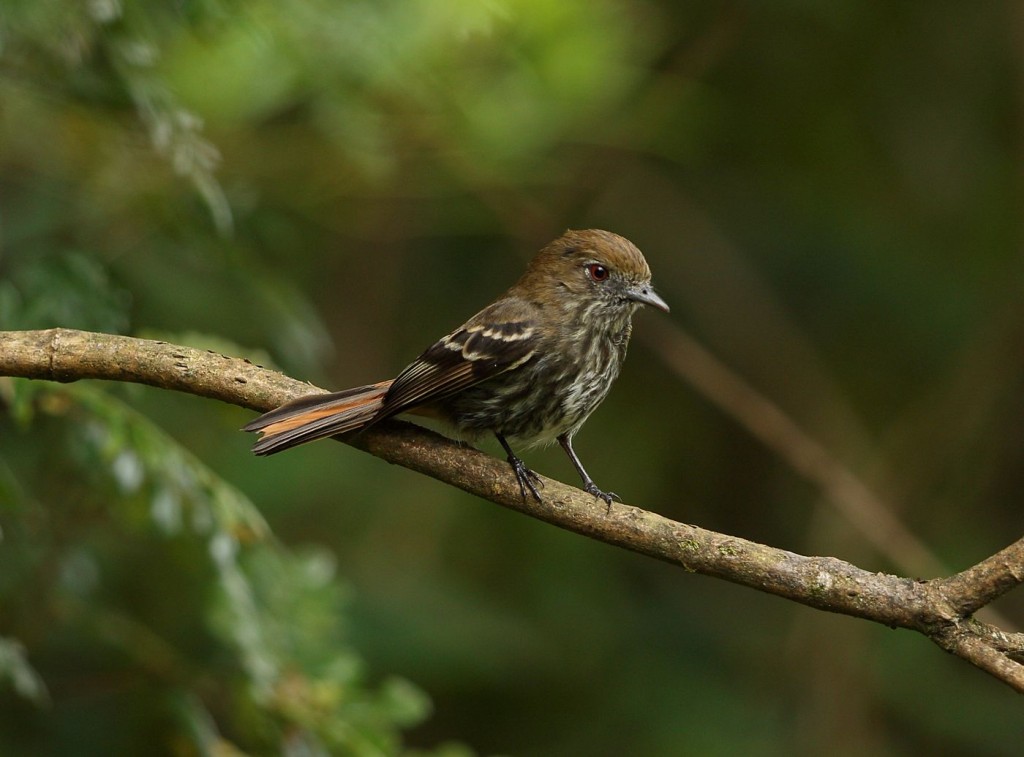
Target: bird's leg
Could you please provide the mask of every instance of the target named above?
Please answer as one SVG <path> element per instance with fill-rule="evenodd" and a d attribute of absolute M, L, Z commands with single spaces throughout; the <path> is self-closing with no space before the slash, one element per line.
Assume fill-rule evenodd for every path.
<path fill-rule="evenodd" d="M 507 453 L 507 460 L 514 472 L 521 491 L 522 498 L 525 502 L 527 488 L 538 504 L 542 501 L 537 486 L 543 487 L 543 482 L 538 474 L 527 468 L 525 464 L 512 450 L 510 446 L 502 435 L 495 433 L 497 439 Z"/>
<path fill-rule="evenodd" d="M 612 492 L 605 492 L 598 488 L 583 466 L 572 446 L 572 434 L 562 434 L 557 438 L 560 444 L 570 459 L 582 480 L 584 490 L 594 496 L 603 500 L 607 506 L 610 513 L 612 501 L 621 501 L 621 498 L 616 494 Z"/>

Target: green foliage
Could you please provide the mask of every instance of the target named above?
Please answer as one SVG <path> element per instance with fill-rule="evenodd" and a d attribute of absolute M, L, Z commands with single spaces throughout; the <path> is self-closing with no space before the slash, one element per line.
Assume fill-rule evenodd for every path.
<path fill-rule="evenodd" d="M 530 250 L 567 227 L 610 227 L 644 248 L 676 325 L 687 328 L 862 476 L 953 569 L 972 563 L 1018 535 L 1023 464 L 1018 52 L 1016 11 L 994 4 L 737 3 L 604 0 L 86 0 L 4 0 L 0 9 L 0 329 L 70 327 L 151 336 L 250 356 L 327 387 L 384 379 L 513 280 Z M 238 409 L 140 387 L 51 386 L 0 380 L 0 753 L 354 754 L 485 753 L 559 754 L 818 753 L 844 745 L 849 753 L 1015 755 L 1018 702 L 988 679 L 913 639 L 676 572 L 474 503 L 431 482 L 328 443 L 265 461 L 249 456 Z M 666 515 L 807 553 L 840 555 L 870 569 L 916 573 L 877 554 L 813 488 L 665 368 L 664 344 L 638 342 L 615 391 L 579 437 L 580 453 L 601 484 Z M 542 472 L 573 480 L 560 454 L 533 451 L 528 462 Z M 1020 623 L 1023 599 L 1011 594 L 999 609 Z"/>
<path fill-rule="evenodd" d="M 110 333 L 119 333 L 126 329 L 128 323 L 127 310 L 129 295 L 111 281 L 107 272 L 94 258 L 78 252 L 70 251 L 27 257 L 23 265 L 15 267 L 4 281 L 0 281 L 0 321 L 9 329 L 31 329 L 70 326 Z"/>
<path fill-rule="evenodd" d="M 12 408 L 32 407 L 59 420 L 58 446 L 67 446 L 65 474 L 82 480 L 84 486 L 63 502 L 60 512 L 44 513 L 41 504 L 24 498 L 5 503 L 5 518 L 49 515 L 47 544 L 18 527 L 11 536 L 22 555 L 9 554 L 6 561 L 39 587 L 38 603 L 23 603 L 5 618 L 5 627 L 28 630 L 44 621 L 50 628 L 47 637 L 68 636 L 96 655 L 125 659 L 167 694 L 148 716 L 167 721 L 161 730 L 190 735 L 194 753 L 212 753 L 232 745 L 246 752 L 392 754 L 398 748 L 397 729 L 418 723 L 429 711 L 427 699 L 412 685 L 396 677 L 371 686 L 361 660 L 345 635 L 346 594 L 330 556 L 322 550 L 290 551 L 271 537 L 265 522 L 249 499 L 122 401 L 95 387 L 56 388 L 18 381 L 12 399 Z M 47 704 L 45 677 L 56 670 L 34 671 L 21 643 L 5 638 L 0 646 L 0 668 L 11 692 L 42 706 Z M 163 607 L 153 598 L 131 598 L 136 591 L 173 593 L 182 604 Z M 16 607 L 22 583 L 11 580 L 0 593 L 3 606 Z M 125 729 L 141 750 L 152 734 Z M 111 697 L 123 700 L 146 683 L 137 681 Z M 39 639 L 37 654 L 46 661 L 53 643 Z M 16 733 L 8 748 L 22 738 L 33 744 L 38 736 Z M 167 576 L 168 570 L 188 562 L 185 573 Z M 19 479 L 19 488 L 39 484 Z M 81 749 L 101 749 L 99 741 Z M 58 566 L 48 577 L 46 565 Z M 127 582 L 123 571 L 136 573 Z"/>
<path fill-rule="evenodd" d="M 568 131 L 584 128 L 602 102 L 618 98 L 631 81 L 631 68 L 622 66 L 631 42 L 617 22 L 622 11 L 609 3 L 576 1 L 553 4 L 541 0 L 414 2 L 381 2 L 261 2 L 252 4 L 240 23 L 225 24 L 209 34 L 182 39 L 167 74 L 187 100 L 218 123 L 236 125 L 278 113 L 299 103 L 311 110 L 312 123 L 344 160 L 351 161 L 365 179 L 385 181 L 394 177 L 404 143 L 410 136 L 430 141 L 432 130 L 444 126 L 446 140 L 460 145 L 499 177 L 515 174 L 521 161 L 530 161 Z M 257 80 L 262 84 L 255 94 L 247 83 Z"/>

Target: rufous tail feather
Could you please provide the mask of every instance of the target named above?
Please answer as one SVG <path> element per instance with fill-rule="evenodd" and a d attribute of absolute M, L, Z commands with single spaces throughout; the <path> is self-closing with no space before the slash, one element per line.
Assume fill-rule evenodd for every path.
<path fill-rule="evenodd" d="M 392 381 L 383 382 L 332 393 L 319 394 L 301 397 L 261 416 L 243 427 L 244 431 L 261 432 L 261 437 L 252 448 L 256 455 L 268 455 L 316 440 L 361 429 L 377 420 L 383 405 L 383 400 Z"/>

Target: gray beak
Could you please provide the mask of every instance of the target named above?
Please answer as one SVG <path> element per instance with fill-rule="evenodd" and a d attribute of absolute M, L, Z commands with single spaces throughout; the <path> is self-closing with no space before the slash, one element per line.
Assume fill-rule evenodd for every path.
<path fill-rule="evenodd" d="M 650 284 L 646 284 L 635 287 L 629 291 L 627 296 L 632 300 L 639 303 L 655 307 L 667 313 L 670 312 L 669 306 L 653 289 Z"/>

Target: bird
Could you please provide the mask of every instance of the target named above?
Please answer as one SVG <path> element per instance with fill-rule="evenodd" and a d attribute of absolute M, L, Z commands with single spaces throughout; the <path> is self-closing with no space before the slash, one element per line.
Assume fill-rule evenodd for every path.
<path fill-rule="evenodd" d="M 598 488 L 575 452 L 572 440 L 594 410 L 604 400 L 622 367 L 632 330 L 632 316 L 644 304 L 669 313 L 669 305 L 652 289 L 650 269 L 641 251 L 623 236 L 599 229 L 569 230 L 539 250 L 519 279 L 505 293 L 428 348 L 393 379 L 331 393 L 302 396 L 256 418 L 242 430 L 262 433 L 252 450 L 257 455 L 269 455 L 322 438 L 356 433 L 385 419 L 407 413 L 442 419 L 467 440 L 492 434 L 503 448 L 525 503 L 528 493 L 540 504 L 543 480 L 514 453 L 512 443 L 534 446 L 559 442 L 578 474 L 585 491 L 611 505 L 619 496 Z"/>

